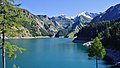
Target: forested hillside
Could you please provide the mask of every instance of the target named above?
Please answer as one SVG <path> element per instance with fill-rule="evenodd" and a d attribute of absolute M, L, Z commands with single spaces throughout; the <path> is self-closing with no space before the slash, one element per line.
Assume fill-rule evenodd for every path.
<path fill-rule="evenodd" d="M 78 32 L 77 37 L 76 39 L 79 40 L 91 40 L 94 39 L 97 35 L 100 39 L 101 37 L 101 39 L 103 43 L 104 46 L 105 44 L 105 47 L 110 48 L 120 49 L 120 44 L 119 46 L 120 42 L 120 19 L 116 19 L 118 20 L 108 21 L 104 21 L 96 23 L 92 23 L 89 25 L 84 27 Z"/>

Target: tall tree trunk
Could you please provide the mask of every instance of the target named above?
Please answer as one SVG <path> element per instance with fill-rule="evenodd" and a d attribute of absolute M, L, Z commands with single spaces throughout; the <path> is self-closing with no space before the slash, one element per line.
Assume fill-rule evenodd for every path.
<path fill-rule="evenodd" d="M 3 29 L 2 34 L 2 60 L 3 68 L 6 68 L 6 64 L 5 51 L 5 46 L 4 48 L 5 38 L 4 27 L 4 23 L 3 25 Z"/>
<path fill-rule="evenodd" d="M 98 57 L 96 55 L 96 68 L 98 68 Z"/>

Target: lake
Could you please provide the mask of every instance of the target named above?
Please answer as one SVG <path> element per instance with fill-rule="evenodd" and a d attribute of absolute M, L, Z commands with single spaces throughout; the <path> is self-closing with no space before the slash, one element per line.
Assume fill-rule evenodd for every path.
<path fill-rule="evenodd" d="M 72 42 L 73 39 L 67 38 L 39 38 L 41 39 L 37 38 L 39 39 L 16 39 L 10 40 L 11 42 L 27 49 L 24 53 L 20 54 L 18 54 L 16 59 L 14 60 L 15 59 L 9 60 L 7 58 L 7 68 L 12 68 L 12 66 L 15 62 L 15 64 L 20 66 L 20 68 L 95 68 L 95 60 L 93 59 L 89 59 L 89 57 L 87 55 L 87 48 L 81 44 L 75 43 Z M 109 68 L 109 66 L 104 64 L 104 61 L 100 60 L 99 61 L 99 68 Z M 2 65 L 0 61 L 0 66 Z M 1 58 L 0 60 L 1 62 Z M 0 68 L 2 68 L 1 66 Z"/>

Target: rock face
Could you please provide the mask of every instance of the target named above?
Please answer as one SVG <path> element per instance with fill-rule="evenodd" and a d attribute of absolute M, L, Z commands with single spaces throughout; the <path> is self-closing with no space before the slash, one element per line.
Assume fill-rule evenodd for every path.
<path fill-rule="evenodd" d="M 30 34 L 33 36 L 53 36 L 55 32 L 56 33 L 58 31 L 57 27 L 55 25 L 50 19 L 47 15 L 35 15 L 24 9 L 25 16 L 26 16 L 29 21 L 30 22 L 24 22 L 24 20 L 21 24 L 22 26 L 29 30 Z"/>
<path fill-rule="evenodd" d="M 48 36 L 52 37 L 53 36 L 58 37 L 62 36 L 63 37 L 74 37 L 74 36 L 79 30 L 83 26 L 87 23 L 87 24 L 90 23 L 91 20 L 97 15 L 98 15 L 97 13 L 93 13 L 83 12 L 78 15 L 74 18 L 67 17 L 67 16 L 62 14 L 62 15 L 54 17 L 49 17 L 46 15 L 35 15 L 31 13 L 27 10 L 23 9 L 24 13 L 26 17 L 25 21 L 26 20 L 29 20 L 29 22 L 24 21 L 20 23 L 25 29 L 27 29 L 26 35 L 31 36 Z M 25 33 L 23 36 L 24 38 Z"/>
<path fill-rule="evenodd" d="M 93 19 L 91 22 L 94 23 L 107 20 L 114 20 L 120 18 L 120 4 L 118 4 L 116 5 L 111 7 L 103 13 L 102 13 Z"/>
<path fill-rule="evenodd" d="M 59 16 L 50 18 L 50 19 L 56 26 L 57 27 L 60 29 L 70 28 L 69 27 L 75 22 L 73 20 L 65 15 L 61 15 Z"/>
<path fill-rule="evenodd" d="M 30 20 L 26 22 L 26 21 L 22 21 L 20 24 L 26 29 L 28 30 L 30 35 L 33 36 L 51 36 L 49 37 L 56 35 L 59 31 L 59 30 L 63 29 L 67 29 L 72 27 L 72 25 L 74 22 L 75 21 L 70 18 L 64 15 L 62 15 L 55 17 L 51 17 L 51 18 L 46 15 L 35 15 L 24 9 L 23 8 L 24 14 L 26 17 L 26 19 L 24 20 Z M 26 34 L 28 34 L 27 32 Z"/>
<path fill-rule="evenodd" d="M 27 22 L 23 22 L 21 23 L 23 26 L 24 27 L 27 29 L 28 29 L 29 33 L 33 36 L 52 36 L 59 37 L 61 36 L 66 37 L 70 37 L 72 34 L 72 38 L 74 34 L 79 31 L 79 30 L 83 25 L 85 23 L 89 23 L 92 19 L 92 18 L 96 16 L 97 14 L 85 12 L 83 12 L 79 15 L 74 18 L 75 19 L 67 17 L 66 15 L 62 15 L 54 17 L 51 17 L 51 18 L 46 15 L 35 15 L 24 9 L 25 16 L 31 21 Z"/>
<path fill-rule="evenodd" d="M 62 15 L 54 17 L 49 17 L 46 15 L 35 15 L 29 12 L 28 10 L 24 9 L 23 8 L 24 15 L 25 17 L 23 21 L 20 22 L 22 23 L 18 23 L 23 26 L 19 29 L 23 29 L 23 31 L 24 29 L 23 34 L 18 35 L 18 37 L 28 37 L 43 36 L 48 36 L 53 37 L 51 36 L 60 37 L 60 36 L 67 37 L 74 37 L 74 35 L 78 32 L 81 27 L 85 25 L 85 23 L 88 23 L 98 14 L 94 13 L 82 12 L 82 13 L 78 15 L 74 18 L 67 17 L 66 15 Z"/>
<path fill-rule="evenodd" d="M 56 37 L 64 36 L 65 37 L 75 37 L 76 35 L 75 34 L 85 25 L 91 22 L 91 21 L 94 17 L 98 15 L 97 13 L 93 13 L 83 12 L 81 13 L 74 18 L 73 19 L 71 18 L 72 19 L 68 18 L 69 20 L 70 21 L 71 21 L 71 23 L 69 22 L 70 23 L 66 23 L 70 25 L 66 26 L 68 27 L 60 30 L 59 30 L 57 34 L 56 33 Z M 67 18 L 67 17 L 66 16 L 66 18 Z"/>

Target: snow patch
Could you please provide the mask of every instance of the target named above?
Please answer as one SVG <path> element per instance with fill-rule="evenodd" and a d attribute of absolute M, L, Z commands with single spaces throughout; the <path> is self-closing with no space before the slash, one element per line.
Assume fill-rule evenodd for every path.
<path fill-rule="evenodd" d="M 72 16 L 69 18 L 73 19 L 76 18 Z"/>
<path fill-rule="evenodd" d="M 85 11 L 79 14 L 80 17 L 82 15 L 88 18 L 93 19 L 93 18 L 86 14 L 88 12 Z"/>

